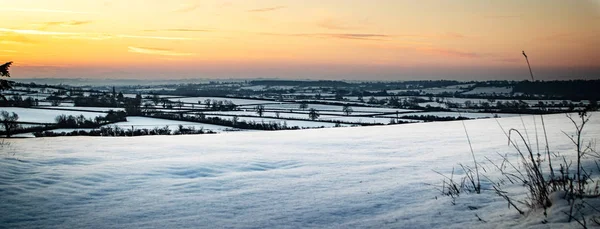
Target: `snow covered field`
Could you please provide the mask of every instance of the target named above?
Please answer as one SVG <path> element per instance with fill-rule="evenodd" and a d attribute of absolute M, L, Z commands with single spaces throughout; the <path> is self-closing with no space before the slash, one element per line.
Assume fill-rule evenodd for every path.
<path fill-rule="evenodd" d="M 335 127 L 336 124 L 332 122 L 323 122 L 311 121 L 291 120 L 279 119 L 275 118 L 253 117 L 238 117 L 239 121 L 249 122 L 264 123 L 277 123 L 282 125 L 285 123 L 288 127 L 311 128 L 320 128 L 324 127 L 326 128 Z M 218 117 L 222 119 L 228 120 L 232 120 L 234 116 L 205 115 L 208 117 Z M 341 124 L 341 126 L 349 126 L 347 125 Z"/>
<path fill-rule="evenodd" d="M 484 113 L 456 112 L 414 112 L 416 113 L 412 113 L 400 114 L 399 117 L 406 116 L 427 116 L 432 115 L 430 116 L 447 117 L 458 117 L 460 116 L 474 119 L 483 118 L 491 118 L 495 115 L 502 118 L 507 117 L 512 117 L 519 116 L 519 114 L 514 114 L 500 113 L 496 114 L 492 113 Z M 384 117 L 393 118 L 397 116 L 394 114 L 390 114 L 390 115 L 386 115 L 378 116 L 376 117 Z"/>
<path fill-rule="evenodd" d="M 485 94 L 508 94 L 512 93 L 513 89 L 512 87 L 479 87 L 467 92 L 462 93 L 466 95 Z"/>
<path fill-rule="evenodd" d="M 105 116 L 105 113 L 96 112 L 78 111 L 57 110 L 43 109 L 25 108 L 13 107 L 1 107 L 0 111 L 15 112 L 20 116 L 18 121 L 27 122 L 50 123 L 54 123 L 56 122 L 55 118 L 60 115 L 70 115 L 77 116 L 82 115 L 89 119 L 93 119 L 98 116 Z M 68 107 L 66 109 L 72 108 L 74 107 Z"/>
<path fill-rule="evenodd" d="M 469 164 L 471 157 L 461 121 L 386 126 L 262 132 L 239 132 L 215 135 L 155 136 L 112 138 L 108 137 L 83 137 L 7 139 L 9 145 L 1 147 L 0 164 L 0 227 L 15 228 L 303 228 L 578 228 L 577 223 L 566 224 L 550 220 L 549 224 L 542 224 L 541 210 L 521 216 L 491 191 L 484 190 L 482 194 L 460 195 L 455 206 L 429 184 L 441 184 L 441 177 L 431 170 L 447 174 L 460 163 Z M 471 136 L 476 157 L 486 166 L 484 155 L 494 159 L 497 153 L 515 154 L 494 119 L 464 121 Z M 561 131 L 572 132 L 572 126 L 564 114 L 545 116 L 551 150 L 567 154 L 574 148 Z M 600 138 L 600 113 L 594 113 L 587 127 L 586 138 Z M 497 119 L 505 129 L 521 127 L 521 118 L 514 117 Z M 533 128 L 530 116 L 523 116 L 530 132 Z M 549 214 L 560 216 L 564 219 L 564 214 L 556 211 Z M 494 178 L 493 169 L 488 168 L 488 175 Z M 487 222 L 478 221 L 476 214 Z"/>
<path fill-rule="evenodd" d="M 125 109 L 124 108 L 112 107 L 70 107 L 52 106 L 46 106 L 48 107 L 43 107 L 41 108 L 58 109 L 66 109 L 87 111 L 96 112 L 107 112 L 111 110 L 116 111 L 125 111 Z"/>
<path fill-rule="evenodd" d="M 418 110 L 403 109 L 397 108 L 393 108 L 371 107 L 366 107 L 350 106 L 354 112 L 377 113 L 384 113 L 397 112 L 395 111 L 402 112 L 413 112 Z M 320 111 L 342 111 L 343 107 L 344 106 L 334 105 L 312 104 L 308 104 L 308 108 L 306 110 L 312 108 L 316 109 Z M 289 103 L 285 104 L 269 104 L 263 106 L 267 109 L 299 109 L 299 103 Z"/>
<path fill-rule="evenodd" d="M 218 97 L 188 97 L 184 98 L 176 98 L 170 99 L 171 101 L 176 102 L 180 101 L 186 103 L 198 103 L 199 101 L 203 104 L 206 104 L 203 102 L 207 99 L 221 101 L 226 101 L 224 100 L 230 101 L 237 105 L 259 104 L 277 104 L 281 102 L 278 102 L 265 100 L 243 99 L 232 98 Z"/>
<path fill-rule="evenodd" d="M 196 129 L 211 130 L 215 132 L 221 132 L 226 130 L 230 130 L 235 129 L 230 127 L 217 125 L 207 124 L 192 122 L 180 121 L 170 120 L 157 118 L 143 117 L 131 116 L 127 118 L 127 122 L 120 122 L 108 125 L 111 126 L 117 126 L 124 129 L 131 129 L 133 125 L 133 127 L 137 129 L 147 129 L 162 128 L 167 126 L 173 131 L 177 129 L 179 125 L 181 125 L 186 128 L 189 127 L 193 127 Z"/>

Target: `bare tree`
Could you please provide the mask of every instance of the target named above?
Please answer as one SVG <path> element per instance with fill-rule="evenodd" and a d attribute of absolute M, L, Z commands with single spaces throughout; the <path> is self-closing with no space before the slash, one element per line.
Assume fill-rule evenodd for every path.
<path fill-rule="evenodd" d="M 299 109 L 304 110 L 308 108 L 308 104 L 307 103 L 303 101 L 303 102 L 300 103 L 299 108 Z"/>
<path fill-rule="evenodd" d="M 262 105 L 257 105 L 255 109 L 256 109 L 256 113 L 261 117 L 263 116 L 265 109 L 266 108 Z"/>
<path fill-rule="evenodd" d="M 15 130 L 18 129 L 19 125 L 18 125 L 17 121 L 19 117 L 16 113 L 12 112 L 12 114 L 6 111 L 2 111 L 1 113 L 0 111 L 0 121 L 3 125 L 6 133 L 6 137 L 10 137 Z"/>
<path fill-rule="evenodd" d="M 319 118 L 320 115 L 316 109 L 312 108 L 309 111 L 309 117 L 311 120 L 315 120 Z"/>
<path fill-rule="evenodd" d="M 345 114 L 346 116 L 350 115 L 353 111 L 353 109 L 348 105 L 344 105 L 342 109 L 342 110 Z"/>

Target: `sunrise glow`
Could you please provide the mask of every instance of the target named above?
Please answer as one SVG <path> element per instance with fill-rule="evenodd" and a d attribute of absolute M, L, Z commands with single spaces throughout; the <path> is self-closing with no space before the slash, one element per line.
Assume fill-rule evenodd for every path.
<path fill-rule="evenodd" d="M 439 79 L 448 78 L 471 79 L 513 79 L 523 76 L 524 59 L 519 55 L 525 49 L 541 78 L 598 78 L 600 67 L 600 4 L 596 1 L 486 1 L 464 0 L 460 1 L 344 0 L 275 0 L 233 1 L 203 0 L 145 1 L 31 0 L 9 1 L 2 0 L 0 11 L 0 61 L 14 61 L 13 76 L 19 77 L 190 78 L 251 78 L 264 77 L 330 79 Z"/>

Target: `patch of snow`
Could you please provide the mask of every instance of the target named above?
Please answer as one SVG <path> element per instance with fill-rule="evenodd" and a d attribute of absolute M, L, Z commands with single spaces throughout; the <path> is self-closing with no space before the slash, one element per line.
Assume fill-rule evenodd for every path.
<path fill-rule="evenodd" d="M 13 112 L 17 113 L 19 117 L 18 121 L 25 122 L 50 123 L 54 123 L 56 122 L 55 118 L 60 115 L 70 115 L 77 116 L 82 115 L 89 119 L 93 119 L 98 116 L 104 116 L 107 114 L 98 112 L 76 111 L 59 110 L 41 109 L 30 108 L 8 107 L 1 107 L 0 111 L 5 110 L 3 111 Z"/>
<path fill-rule="evenodd" d="M 199 101 L 203 104 L 206 99 L 221 101 L 223 101 L 227 100 L 232 102 L 237 105 L 258 104 L 267 104 L 278 103 L 280 102 L 264 100 L 244 99 L 231 98 L 221 97 L 188 97 L 184 98 L 175 98 L 169 99 L 174 102 L 180 101 L 186 103 L 196 103 L 196 105 Z"/>
<path fill-rule="evenodd" d="M 193 127 L 198 130 L 198 129 L 211 130 L 215 132 L 220 132 L 235 129 L 227 126 L 223 126 L 208 124 L 192 122 L 170 120 L 157 118 L 143 117 L 132 116 L 128 117 L 126 122 L 118 122 L 107 126 L 117 126 L 124 129 L 131 129 L 132 127 L 135 129 L 147 129 L 162 128 L 167 126 L 173 131 L 177 129 L 179 125 L 183 125 L 185 127 Z"/>
<path fill-rule="evenodd" d="M 88 111 L 97 112 L 106 112 L 110 110 L 117 111 L 122 111 L 126 110 L 124 108 L 110 107 L 76 107 L 50 106 L 42 106 L 41 108 L 61 109 L 78 110 Z"/>
<path fill-rule="evenodd" d="M 267 132 L 241 132 L 214 135 L 154 136 L 114 138 L 90 137 L 7 139 L 8 145 L 2 148 L 3 155 L 0 159 L 0 221 L 5 228 L 322 228 L 579 228 L 576 222 L 567 223 L 560 215 L 566 204 L 556 197 L 550 216 L 557 216 L 544 225 L 542 211 L 529 211 L 525 217 L 507 207 L 506 201 L 488 189 L 479 194 L 462 194 L 454 205 L 430 184 L 441 184 L 442 177 L 433 171 L 448 174 L 459 164 L 472 161 L 462 122 L 436 122 L 421 124 Z M 533 130 L 532 116 L 511 118 L 472 120 L 464 121 L 476 155 L 483 167 L 492 167 L 482 158 L 508 153 L 511 158 L 518 158 L 496 121 L 506 129 L 525 125 L 529 131 Z M 572 131 L 572 123 L 562 114 L 544 116 L 552 151 L 569 153 L 574 148 L 562 131 Z M 584 135 L 589 139 L 600 139 L 600 112 L 592 114 Z M 476 214 L 487 222 L 478 221 Z"/>
<path fill-rule="evenodd" d="M 513 90 L 513 88 L 511 87 L 477 87 L 472 90 L 467 92 L 462 93 L 462 94 L 469 95 L 475 95 L 484 94 L 488 95 L 493 94 L 511 94 Z"/>

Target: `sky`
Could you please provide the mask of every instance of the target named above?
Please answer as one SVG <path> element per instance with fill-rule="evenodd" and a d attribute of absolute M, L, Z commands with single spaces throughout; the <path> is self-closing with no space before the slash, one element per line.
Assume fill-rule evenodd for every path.
<path fill-rule="evenodd" d="M 600 0 L 436 0 L 254 0 L 250 1 L 214 0 L 173 0 L 167 1 L 145 0 L 110 1 L 74 0 L 0 0 L 0 62 L 13 61 L 11 76 L 22 78 L 111 78 L 144 79 L 221 78 L 337 79 L 356 80 L 407 80 L 446 79 L 473 80 L 528 79 L 529 71 L 521 50 L 526 51 L 537 79 L 555 79 L 600 78 Z"/>

